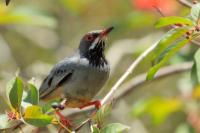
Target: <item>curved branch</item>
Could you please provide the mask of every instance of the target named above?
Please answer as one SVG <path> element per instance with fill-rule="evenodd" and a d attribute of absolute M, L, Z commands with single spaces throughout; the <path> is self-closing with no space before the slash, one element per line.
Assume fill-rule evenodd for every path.
<path fill-rule="evenodd" d="M 116 100 L 120 100 L 119 99 L 123 98 L 129 94 L 137 88 L 145 83 L 149 83 L 149 81 L 146 81 L 146 73 L 144 73 L 142 74 L 137 76 L 130 80 L 121 87 L 120 88 L 121 91 L 118 91 L 118 92 L 115 97 Z M 178 64 L 176 65 L 168 66 L 161 68 L 157 74 L 155 76 L 154 80 L 160 79 L 170 75 L 181 73 L 187 71 L 191 69 L 193 64 L 192 62 L 187 62 L 185 63 Z"/>
<path fill-rule="evenodd" d="M 158 44 L 159 41 L 155 43 L 151 46 L 138 57 L 130 66 L 127 70 L 120 78 L 111 89 L 107 94 L 101 101 L 101 104 L 104 105 L 112 96 L 118 88 L 125 80 L 129 75 L 133 72 L 140 62 L 142 62 L 145 57 L 155 49 Z"/>

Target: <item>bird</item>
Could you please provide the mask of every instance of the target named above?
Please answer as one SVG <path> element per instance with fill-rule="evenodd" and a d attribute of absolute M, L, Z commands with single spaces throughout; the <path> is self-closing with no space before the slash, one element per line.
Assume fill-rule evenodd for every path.
<path fill-rule="evenodd" d="M 105 41 L 108 35 L 115 27 L 111 27 L 101 30 L 97 30 L 91 31 L 87 33 L 83 36 L 81 40 L 77 51 L 72 57 L 66 58 L 60 61 L 56 64 L 54 66 L 48 75 L 44 80 L 41 85 L 39 89 L 40 99 L 43 99 L 47 101 L 57 98 L 65 98 L 63 105 L 64 106 L 58 105 L 62 109 L 67 107 L 72 108 L 79 108 L 81 109 L 88 106 L 95 105 L 96 108 L 100 108 L 101 104 L 99 100 L 93 100 L 93 99 L 105 84 L 109 77 L 110 71 L 110 66 L 105 56 L 105 51 L 106 43 Z M 58 111 L 57 113 L 61 118 L 62 116 Z M 54 108 L 58 108 L 58 106 L 54 106 Z"/>

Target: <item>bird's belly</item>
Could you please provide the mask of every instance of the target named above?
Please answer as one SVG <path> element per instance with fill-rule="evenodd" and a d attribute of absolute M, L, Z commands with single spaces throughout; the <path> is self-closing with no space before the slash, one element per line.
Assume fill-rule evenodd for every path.
<path fill-rule="evenodd" d="M 61 87 L 65 93 L 66 97 L 70 100 L 71 98 L 71 101 L 79 101 L 83 104 L 89 102 L 99 91 L 103 86 L 108 78 L 108 76 L 109 72 L 105 72 L 92 70 L 91 71 L 85 70 L 77 70 L 79 71 L 75 71 L 74 76 L 71 77 L 70 81 L 65 84 Z M 78 75 L 80 76 L 77 76 Z"/>

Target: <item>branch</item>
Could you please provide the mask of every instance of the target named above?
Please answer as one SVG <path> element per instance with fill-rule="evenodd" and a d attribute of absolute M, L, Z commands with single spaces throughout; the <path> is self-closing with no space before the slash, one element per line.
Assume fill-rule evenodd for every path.
<path fill-rule="evenodd" d="M 186 0 L 177 0 L 178 2 L 184 6 L 191 8 L 193 4 L 193 3 L 190 2 Z"/>
<path fill-rule="evenodd" d="M 146 72 L 135 77 L 127 82 L 122 86 L 121 86 L 119 91 L 118 92 L 114 97 L 115 101 L 117 101 L 123 98 L 129 94 L 131 94 L 135 89 L 140 87 L 141 86 L 145 84 L 143 83 L 147 83 L 150 81 L 146 81 Z M 171 75 L 180 73 L 185 72 L 191 69 L 193 64 L 192 62 L 185 62 L 187 63 L 176 64 L 178 65 L 167 66 L 160 69 L 153 80 L 157 80 Z M 75 112 L 74 111 L 70 113 L 66 114 L 70 117 L 73 117 L 81 113 L 85 113 L 86 112 L 91 111 L 95 108 L 90 107 L 92 108 L 87 108 L 87 109 Z"/>
<path fill-rule="evenodd" d="M 113 95 L 118 88 L 125 80 L 129 75 L 133 72 L 140 62 L 142 62 L 145 57 L 151 52 L 155 49 L 158 44 L 159 41 L 155 43 L 151 46 L 138 57 L 130 66 L 127 70 L 120 78 L 116 83 L 107 94 L 101 101 L 102 106 L 103 105 L 108 102 L 108 101 Z"/>
<path fill-rule="evenodd" d="M 129 94 L 137 88 L 145 83 L 149 83 L 150 82 L 146 81 L 146 73 L 144 73 L 142 74 L 137 76 L 131 80 L 130 80 L 121 87 L 120 88 L 121 91 L 118 91 L 118 92 L 115 97 L 116 100 L 122 99 L 123 98 Z M 178 65 L 167 66 L 163 68 L 161 68 L 155 76 L 154 80 L 157 80 L 165 77 L 171 75 L 181 73 L 187 71 L 191 69 L 193 64 L 192 62 L 185 62 L 187 63 L 176 64 Z"/>

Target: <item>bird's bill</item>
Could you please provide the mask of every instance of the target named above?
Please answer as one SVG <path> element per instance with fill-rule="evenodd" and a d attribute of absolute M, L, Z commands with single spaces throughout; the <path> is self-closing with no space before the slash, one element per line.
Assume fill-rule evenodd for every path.
<path fill-rule="evenodd" d="M 115 27 L 110 27 L 106 29 L 105 29 L 100 32 L 100 36 L 103 37 L 107 36 L 114 28 Z"/>

